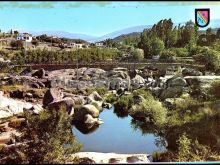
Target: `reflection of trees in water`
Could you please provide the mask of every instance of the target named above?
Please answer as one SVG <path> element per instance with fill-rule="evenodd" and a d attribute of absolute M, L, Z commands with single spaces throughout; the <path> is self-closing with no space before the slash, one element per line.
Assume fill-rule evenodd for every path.
<path fill-rule="evenodd" d="M 135 130 L 140 130 L 142 134 L 143 135 L 152 134 L 156 137 L 155 142 L 158 148 L 159 147 L 165 147 L 170 150 L 173 151 L 177 149 L 177 145 L 176 142 L 181 135 L 185 132 L 188 136 L 190 139 L 195 140 L 197 139 L 200 144 L 206 145 L 210 146 L 213 150 L 218 151 L 220 151 L 220 120 L 220 116 L 216 116 L 208 118 L 204 118 L 197 122 L 186 123 L 186 124 L 169 127 L 164 125 L 163 128 L 158 128 L 150 124 L 145 123 L 137 120 L 132 119 L 131 124 L 132 128 Z"/>
<path fill-rule="evenodd" d="M 145 123 L 145 122 L 133 119 L 132 119 L 130 124 L 131 126 L 135 131 L 140 130 L 143 136 L 147 135 L 148 134 L 153 134 L 155 137 L 155 145 L 158 147 L 166 147 L 166 141 L 164 137 L 163 138 L 164 132 L 163 134 L 163 129 L 159 128 L 152 124 Z"/>
<path fill-rule="evenodd" d="M 94 132 L 99 126 L 100 125 L 96 125 L 96 124 L 91 127 L 86 126 L 84 123 L 76 122 L 75 121 L 74 125 L 81 133 L 85 134 L 89 134 Z"/>
<path fill-rule="evenodd" d="M 115 113 L 117 117 L 122 118 L 128 117 L 128 111 L 123 110 L 120 108 L 115 107 L 113 112 Z"/>

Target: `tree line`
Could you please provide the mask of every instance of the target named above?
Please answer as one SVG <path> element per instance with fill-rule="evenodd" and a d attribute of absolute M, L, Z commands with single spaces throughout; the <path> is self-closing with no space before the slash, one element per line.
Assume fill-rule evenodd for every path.
<path fill-rule="evenodd" d="M 69 64 L 79 62 L 77 63 L 89 64 L 99 62 L 106 62 L 118 60 L 118 59 L 121 55 L 119 51 L 114 49 L 100 48 L 86 48 L 88 49 L 83 49 L 68 51 L 52 51 L 45 49 L 41 50 L 39 49 L 26 51 L 26 56 L 24 51 L 20 51 L 15 54 L 12 59 L 13 63 L 16 64 L 43 64 L 41 63 L 48 64 L 62 64 L 67 63 Z"/>

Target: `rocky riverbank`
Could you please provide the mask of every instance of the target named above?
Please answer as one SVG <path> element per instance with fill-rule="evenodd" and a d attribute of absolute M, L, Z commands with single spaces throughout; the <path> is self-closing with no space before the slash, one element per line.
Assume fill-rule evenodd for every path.
<path fill-rule="evenodd" d="M 124 96 L 132 96 L 132 106 L 126 109 L 135 109 L 135 111 L 128 111 L 129 115 L 135 119 L 148 120 L 145 113 L 140 111 L 142 102 L 143 105 L 149 101 L 141 95 L 134 95 L 135 91 L 141 88 L 146 91 L 149 91 L 157 100 L 153 101 L 150 105 L 159 107 L 163 111 L 163 106 L 168 109 L 174 109 L 176 100 L 180 101 L 184 104 L 185 101 L 182 96 L 195 95 L 202 99 L 210 97 L 206 90 L 214 80 L 220 80 L 220 76 L 207 76 L 198 71 L 185 68 L 180 72 L 175 75 L 166 75 L 166 70 L 161 70 L 151 67 L 145 67 L 141 69 L 129 70 L 125 68 L 114 68 L 109 71 L 97 68 L 66 69 L 51 71 L 46 71 L 42 69 L 35 71 L 23 71 L 20 75 L 1 77 L 0 106 L 0 144 L 10 146 L 16 143 L 16 137 L 19 137 L 21 132 L 16 130 L 16 123 L 21 123 L 26 120 L 18 115 L 26 111 L 32 112 L 34 114 L 38 114 L 40 111 L 64 108 L 72 119 L 72 124 L 77 125 L 82 125 L 88 129 L 92 129 L 95 125 L 105 124 L 98 116 L 104 108 L 110 108 L 112 105 L 105 99 L 110 95 L 114 95 L 116 99 L 120 100 Z M 125 155 L 110 153 L 78 153 L 78 156 L 84 161 L 99 163 L 149 163 L 148 155 L 143 154 L 139 155 Z M 94 89 L 102 88 L 106 90 L 102 95 Z M 12 90 L 4 88 L 9 86 L 14 88 Z M 16 86 L 22 86 L 22 89 L 16 89 Z M 36 90 L 41 90 L 44 92 L 39 94 Z M 88 89 L 93 89 L 95 90 L 89 92 Z M 126 108 L 121 106 L 120 110 Z"/>

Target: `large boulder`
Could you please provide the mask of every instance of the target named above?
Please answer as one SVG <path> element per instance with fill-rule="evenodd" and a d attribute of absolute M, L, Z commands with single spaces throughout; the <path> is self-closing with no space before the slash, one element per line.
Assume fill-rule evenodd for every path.
<path fill-rule="evenodd" d="M 66 108 L 65 109 L 68 113 L 69 115 L 73 115 L 74 113 L 74 108 L 73 110 L 74 102 L 71 98 L 66 98 L 58 101 L 55 101 L 49 104 L 47 105 L 49 106 L 47 106 L 49 110 L 54 109 L 58 110 L 62 108 Z"/>
<path fill-rule="evenodd" d="M 44 107 L 51 103 L 62 99 L 61 91 L 57 88 L 49 88 L 51 89 L 47 90 L 44 96 L 43 101 L 43 105 Z"/>
<path fill-rule="evenodd" d="M 91 128 L 95 125 L 99 125 L 104 123 L 103 122 L 101 119 L 97 118 L 93 118 L 90 114 L 86 114 L 84 117 L 84 124 L 85 124 L 87 128 Z"/>
<path fill-rule="evenodd" d="M 80 121 L 84 121 L 84 119 L 85 115 L 90 114 L 93 118 L 97 118 L 99 115 L 99 111 L 95 106 L 90 104 L 85 104 L 87 105 L 84 105 L 75 110 L 74 115 L 74 120 Z"/>
<path fill-rule="evenodd" d="M 101 74 L 105 73 L 106 72 L 102 69 L 98 68 L 87 68 L 89 69 L 85 70 L 83 74 L 85 75 L 94 76 L 96 74 L 100 75 Z"/>
<path fill-rule="evenodd" d="M 129 76 L 128 75 L 126 71 L 115 70 L 117 71 L 114 70 L 112 70 L 108 72 L 108 77 L 118 77 L 124 79 L 125 79 Z"/>
<path fill-rule="evenodd" d="M 122 78 L 118 77 L 114 78 L 110 80 L 110 85 L 109 86 L 110 90 L 118 90 L 121 86 L 123 82 Z"/>
<path fill-rule="evenodd" d="M 103 100 L 101 96 L 99 95 L 97 91 L 93 91 L 88 97 L 93 100 L 98 101 L 102 101 Z"/>
<path fill-rule="evenodd" d="M 26 110 L 31 110 L 35 113 L 39 113 L 42 109 L 42 107 L 40 105 L 36 104 L 31 104 L 31 103 L 19 100 L 17 100 L 3 96 L 3 92 L 1 90 L 0 93 L 0 118 L 5 118 L 21 113 L 25 112 L 23 111 Z"/>
<path fill-rule="evenodd" d="M 45 76 L 45 70 L 42 68 L 38 70 L 31 75 L 34 77 L 35 77 L 35 76 L 39 78 L 44 78 Z"/>
<path fill-rule="evenodd" d="M 203 75 L 202 72 L 196 70 L 191 68 L 185 68 L 182 70 L 182 74 L 185 78 L 185 76 L 202 76 Z"/>
<path fill-rule="evenodd" d="M 144 86 L 145 84 L 145 79 L 139 75 L 137 75 L 132 79 L 131 80 L 131 84 L 133 89 L 137 89 Z"/>
<path fill-rule="evenodd" d="M 178 86 L 185 87 L 187 84 L 186 80 L 182 77 L 175 77 L 175 76 L 171 78 L 166 81 L 167 88 L 168 87 L 174 87 Z"/>
<path fill-rule="evenodd" d="M 101 164 L 101 163 L 105 164 L 114 163 L 125 164 L 130 163 L 134 164 L 135 163 L 140 164 L 145 163 L 143 164 L 150 163 L 151 163 L 150 159 L 150 155 L 146 154 L 127 154 L 109 153 L 91 152 L 78 152 L 73 155 L 74 157 L 78 157 L 81 160 L 85 159 L 90 161 L 85 161 L 85 163 L 92 163 Z"/>

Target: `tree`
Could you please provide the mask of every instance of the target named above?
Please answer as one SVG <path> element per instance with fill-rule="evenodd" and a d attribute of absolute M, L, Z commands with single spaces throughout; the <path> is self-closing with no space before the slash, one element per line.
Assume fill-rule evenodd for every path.
<path fill-rule="evenodd" d="M 137 61 L 142 61 L 144 58 L 144 53 L 142 49 L 137 49 L 139 48 L 135 49 L 132 51 L 132 53 L 133 59 Z"/>
<path fill-rule="evenodd" d="M 13 41 L 15 40 L 11 41 L 10 46 L 11 44 L 11 47 L 19 49 L 23 48 L 24 46 L 23 42 L 19 40 L 15 41 Z"/>
<path fill-rule="evenodd" d="M 27 111 L 25 114 L 26 120 L 26 124 L 23 129 L 23 133 L 21 138 L 24 142 L 25 145 L 17 152 L 23 154 L 22 162 L 15 162 L 18 163 L 29 163 L 33 164 L 46 163 L 46 164 L 51 163 L 60 163 L 73 162 L 71 155 L 72 154 L 79 151 L 80 147 L 72 133 L 71 129 L 70 118 L 65 109 L 61 108 L 59 111 L 54 109 L 50 111 L 47 110 L 43 111 L 38 115 L 30 114 Z M 9 159 L 7 163 L 15 161 L 15 160 Z M 20 160 L 17 156 L 16 160 Z"/>
<path fill-rule="evenodd" d="M 216 34 L 215 36 L 212 32 L 212 29 L 210 28 L 209 27 L 206 31 L 206 32 L 207 45 L 210 45 L 214 43 L 216 38 Z"/>
<path fill-rule="evenodd" d="M 216 38 L 220 39 L 220 28 L 219 28 L 216 33 Z"/>
<path fill-rule="evenodd" d="M 160 54 L 164 49 L 165 45 L 164 47 L 164 42 L 158 38 L 156 38 L 152 41 L 151 46 L 151 51 L 152 55 L 160 55 Z"/>
<path fill-rule="evenodd" d="M 205 68 L 208 70 L 215 71 L 219 69 L 220 65 L 220 53 L 217 51 L 210 49 L 207 47 L 200 47 L 202 48 L 197 48 L 197 49 L 194 53 L 195 55 L 193 57 L 196 62 L 200 64 L 205 65 Z"/>

